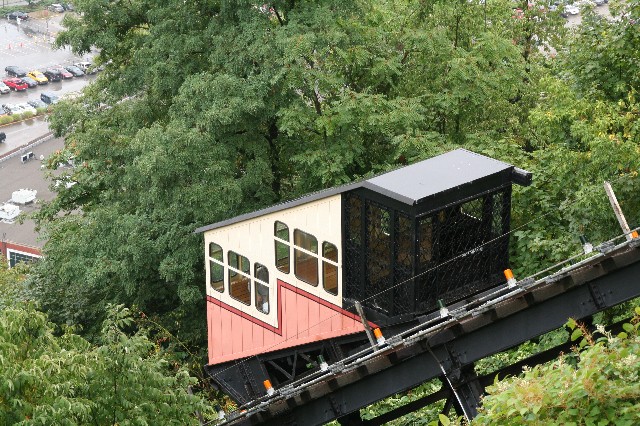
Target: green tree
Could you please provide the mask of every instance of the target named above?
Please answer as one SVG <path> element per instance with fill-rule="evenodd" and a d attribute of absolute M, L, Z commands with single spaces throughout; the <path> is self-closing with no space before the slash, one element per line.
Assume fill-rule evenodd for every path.
<path fill-rule="evenodd" d="M 20 303 L 0 309 L 0 423 L 5 424 L 54 424 L 67 425 L 94 424 L 98 425 L 197 424 L 196 411 L 207 414 L 212 411 L 199 396 L 190 395 L 186 388 L 196 382 L 185 370 L 169 363 L 163 352 L 141 332 L 132 335 L 122 331 L 134 325 L 129 312 L 121 307 L 110 307 L 100 335 L 99 345 L 95 346 L 68 329 L 60 335 L 53 324 L 30 303 Z"/>
<path fill-rule="evenodd" d="M 65 17 L 66 30 L 58 37 L 58 44 L 68 44 L 79 54 L 94 46 L 100 50 L 99 60 L 107 69 L 80 99 L 58 106 L 49 123 L 57 135 L 66 135 L 66 149 L 50 161 L 53 168 L 72 157 L 77 167 L 59 177 L 58 198 L 40 211 L 38 221 L 48 238 L 33 289 L 54 319 L 77 322 L 95 330 L 107 302 L 134 304 L 147 313 L 158 315 L 177 337 L 201 344 L 204 337 L 203 253 L 199 236 L 191 234 L 199 226 L 429 156 L 460 144 L 491 153 L 489 142 L 518 130 L 508 119 L 523 107 L 510 101 L 521 91 L 525 62 L 504 27 L 488 23 L 511 19 L 506 0 L 482 16 L 479 3 L 393 0 L 382 2 L 324 0 L 320 2 L 275 1 L 261 8 L 248 1 L 190 2 L 169 1 L 159 5 L 137 0 L 114 8 L 99 0 L 81 0 L 75 5 L 82 14 Z"/>
<path fill-rule="evenodd" d="M 624 325 L 624 332 L 614 336 L 598 327 L 602 337 L 596 338 L 574 321 L 568 322 L 574 340 L 583 338 L 580 344 L 584 349 L 562 357 L 556 361 L 526 370 L 520 377 L 503 380 L 489 388 L 479 415 L 471 424 L 486 425 L 494 424 L 505 425 L 527 424 L 538 425 L 632 425 L 640 423 L 640 363 L 637 355 L 640 350 L 640 336 L 638 332 L 640 321 L 640 308 L 636 308 L 633 321 Z"/>

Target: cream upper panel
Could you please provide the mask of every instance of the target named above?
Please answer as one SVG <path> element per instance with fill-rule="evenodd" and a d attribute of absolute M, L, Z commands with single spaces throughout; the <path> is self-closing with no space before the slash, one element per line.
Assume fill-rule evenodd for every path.
<path fill-rule="evenodd" d="M 341 209 L 341 195 L 336 195 L 288 209 L 276 212 L 224 227 L 205 232 L 205 255 L 207 271 L 207 295 L 226 303 L 239 310 L 277 327 L 277 311 L 276 290 L 277 278 L 341 307 L 342 295 L 342 278 Z M 322 283 L 322 266 L 319 262 L 319 284 L 314 286 L 296 278 L 293 263 L 293 251 L 291 251 L 290 270 L 288 274 L 279 271 L 275 265 L 275 252 L 274 225 L 275 221 L 281 221 L 289 227 L 289 242 L 293 246 L 293 229 L 299 229 L 316 237 L 318 241 L 318 257 L 321 257 L 322 243 L 326 241 L 335 245 L 338 249 L 338 294 L 334 295 L 324 290 Z M 270 310 L 269 314 L 264 314 L 252 306 L 248 306 L 230 297 L 228 291 L 228 274 L 225 272 L 225 293 L 220 293 L 214 290 L 208 285 L 210 276 L 208 250 L 210 241 L 219 244 L 224 251 L 224 258 L 226 264 L 229 249 L 250 259 L 252 271 L 256 262 L 263 264 L 269 269 L 269 290 Z M 255 299 L 254 289 L 252 285 L 251 292 L 251 301 Z"/>

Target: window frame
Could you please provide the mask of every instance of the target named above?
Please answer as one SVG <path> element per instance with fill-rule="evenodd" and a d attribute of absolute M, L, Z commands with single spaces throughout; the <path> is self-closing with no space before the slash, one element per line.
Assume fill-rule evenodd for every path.
<path fill-rule="evenodd" d="M 319 253 L 308 250 L 296 244 L 295 231 L 299 232 L 312 237 L 315 241 L 316 250 L 318 251 L 320 247 L 318 243 L 318 239 L 315 235 L 301 230 L 297 228 L 294 228 L 293 248 L 293 252 L 294 274 L 297 279 L 306 283 L 314 287 L 318 287 L 320 283 L 320 266 L 319 268 L 320 257 Z M 315 283 L 307 281 L 306 279 L 301 277 L 298 273 L 298 267 L 297 252 L 300 252 L 307 256 L 315 259 Z"/>
<path fill-rule="evenodd" d="M 247 257 L 236 252 L 228 249 L 227 254 L 227 272 L 226 276 L 228 284 L 228 293 L 231 298 L 245 305 L 250 306 L 252 305 L 252 297 L 253 293 L 252 289 L 252 285 L 253 278 L 251 274 L 251 262 Z M 234 277 L 239 275 L 244 278 L 248 280 L 248 300 L 247 302 L 234 296 L 232 290 L 232 284 L 237 282 L 240 282 L 240 280 L 235 280 L 232 282 L 232 278 L 231 274 L 233 271 L 235 273 Z M 230 258 L 231 254 L 238 256 L 238 262 L 239 266 L 243 266 L 241 264 L 240 258 L 246 259 L 249 266 L 249 272 L 248 276 L 245 272 L 238 268 L 231 266 Z"/>
<path fill-rule="evenodd" d="M 209 280 L 208 285 L 215 291 L 221 294 L 224 294 L 226 289 L 225 280 L 226 271 L 225 270 L 226 264 L 224 261 L 224 250 L 222 246 L 212 241 L 208 244 L 208 250 L 207 257 L 209 261 Z M 219 290 L 212 285 L 213 283 L 212 279 L 213 275 L 212 263 L 222 267 L 222 288 L 223 289 Z M 220 250 L 222 257 L 222 261 L 212 256 L 212 245 L 216 245 Z"/>
<path fill-rule="evenodd" d="M 276 220 L 274 223 L 274 264 L 277 270 L 285 274 L 290 274 L 291 270 L 292 254 L 291 234 L 288 225 L 281 221 Z M 279 244 L 287 249 L 288 253 L 287 260 L 287 266 L 285 271 L 279 264 L 278 253 L 279 252 L 278 247 Z M 277 235 L 278 231 L 278 224 L 282 225 L 286 228 L 287 234 L 287 240 L 281 238 Z"/>
<path fill-rule="evenodd" d="M 322 250 L 321 261 L 322 287 L 324 291 L 336 297 L 339 293 L 339 272 L 340 270 L 338 260 L 339 262 L 339 251 L 338 246 L 328 241 L 323 241 L 321 245 Z M 325 265 L 330 267 L 335 268 L 336 276 L 336 280 L 335 293 L 329 290 L 326 285 L 326 280 L 327 274 L 325 269 Z M 336 260 L 331 259 L 325 256 L 325 245 L 331 245 L 335 250 L 336 256 Z"/>

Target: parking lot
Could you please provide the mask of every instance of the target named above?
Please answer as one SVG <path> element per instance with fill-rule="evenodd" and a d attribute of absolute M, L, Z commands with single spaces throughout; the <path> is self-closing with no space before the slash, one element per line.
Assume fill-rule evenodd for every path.
<path fill-rule="evenodd" d="M 54 65 L 69 65 L 75 62 L 90 60 L 92 56 L 80 57 L 75 55 L 68 49 L 54 49 L 52 43 L 58 32 L 62 30 L 61 23 L 64 14 L 47 11 L 42 11 L 29 14 L 29 19 L 19 23 L 14 20 L 9 20 L 4 16 L 0 17 L 0 75 L 3 79 L 8 78 L 5 72 L 5 67 L 12 65 L 18 66 L 28 71 L 35 69 L 41 70 Z M 88 75 L 58 82 L 51 82 L 46 85 L 33 87 L 21 92 L 12 91 L 8 94 L 0 95 L 0 105 L 7 104 L 23 103 L 33 99 L 39 99 L 42 92 L 52 92 L 58 95 L 80 91 L 96 75 Z M 47 121 L 42 117 L 36 117 L 19 123 L 2 126 L 0 130 L 7 135 L 6 143 L 0 145 L 0 155 L 39 137 L 48 132 Z"/>

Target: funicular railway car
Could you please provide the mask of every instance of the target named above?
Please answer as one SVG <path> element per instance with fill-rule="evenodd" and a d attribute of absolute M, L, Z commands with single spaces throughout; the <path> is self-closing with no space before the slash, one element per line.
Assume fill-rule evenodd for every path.
<path fill-rule="evenodd" d="M 508 164 L 463 149 L 459 149 L 363 181 L 325 190 L 268 208 L 202 227 L 195 231 L 204 234 L 207 284 L 208 362 L 205 369 L 215 384 L 237 402 L 242 403 L 264 395 L 263 380 L 269 379 L 275 387 L 282 386 L 318 368 L 318 358 L 334 363 L 369 343 L 363 324 L 384 328 L 386 334 L 391 335 L 409 328 L 437 309 L 439 301 L 446 304 L 466 299 L 503 281 L 502 271 L 508 267 L 508 241 L 512 183 L 529 185 L 532 174 Z M 360 301 L 364 317 L 360 316 L 353 305 Z"/>

